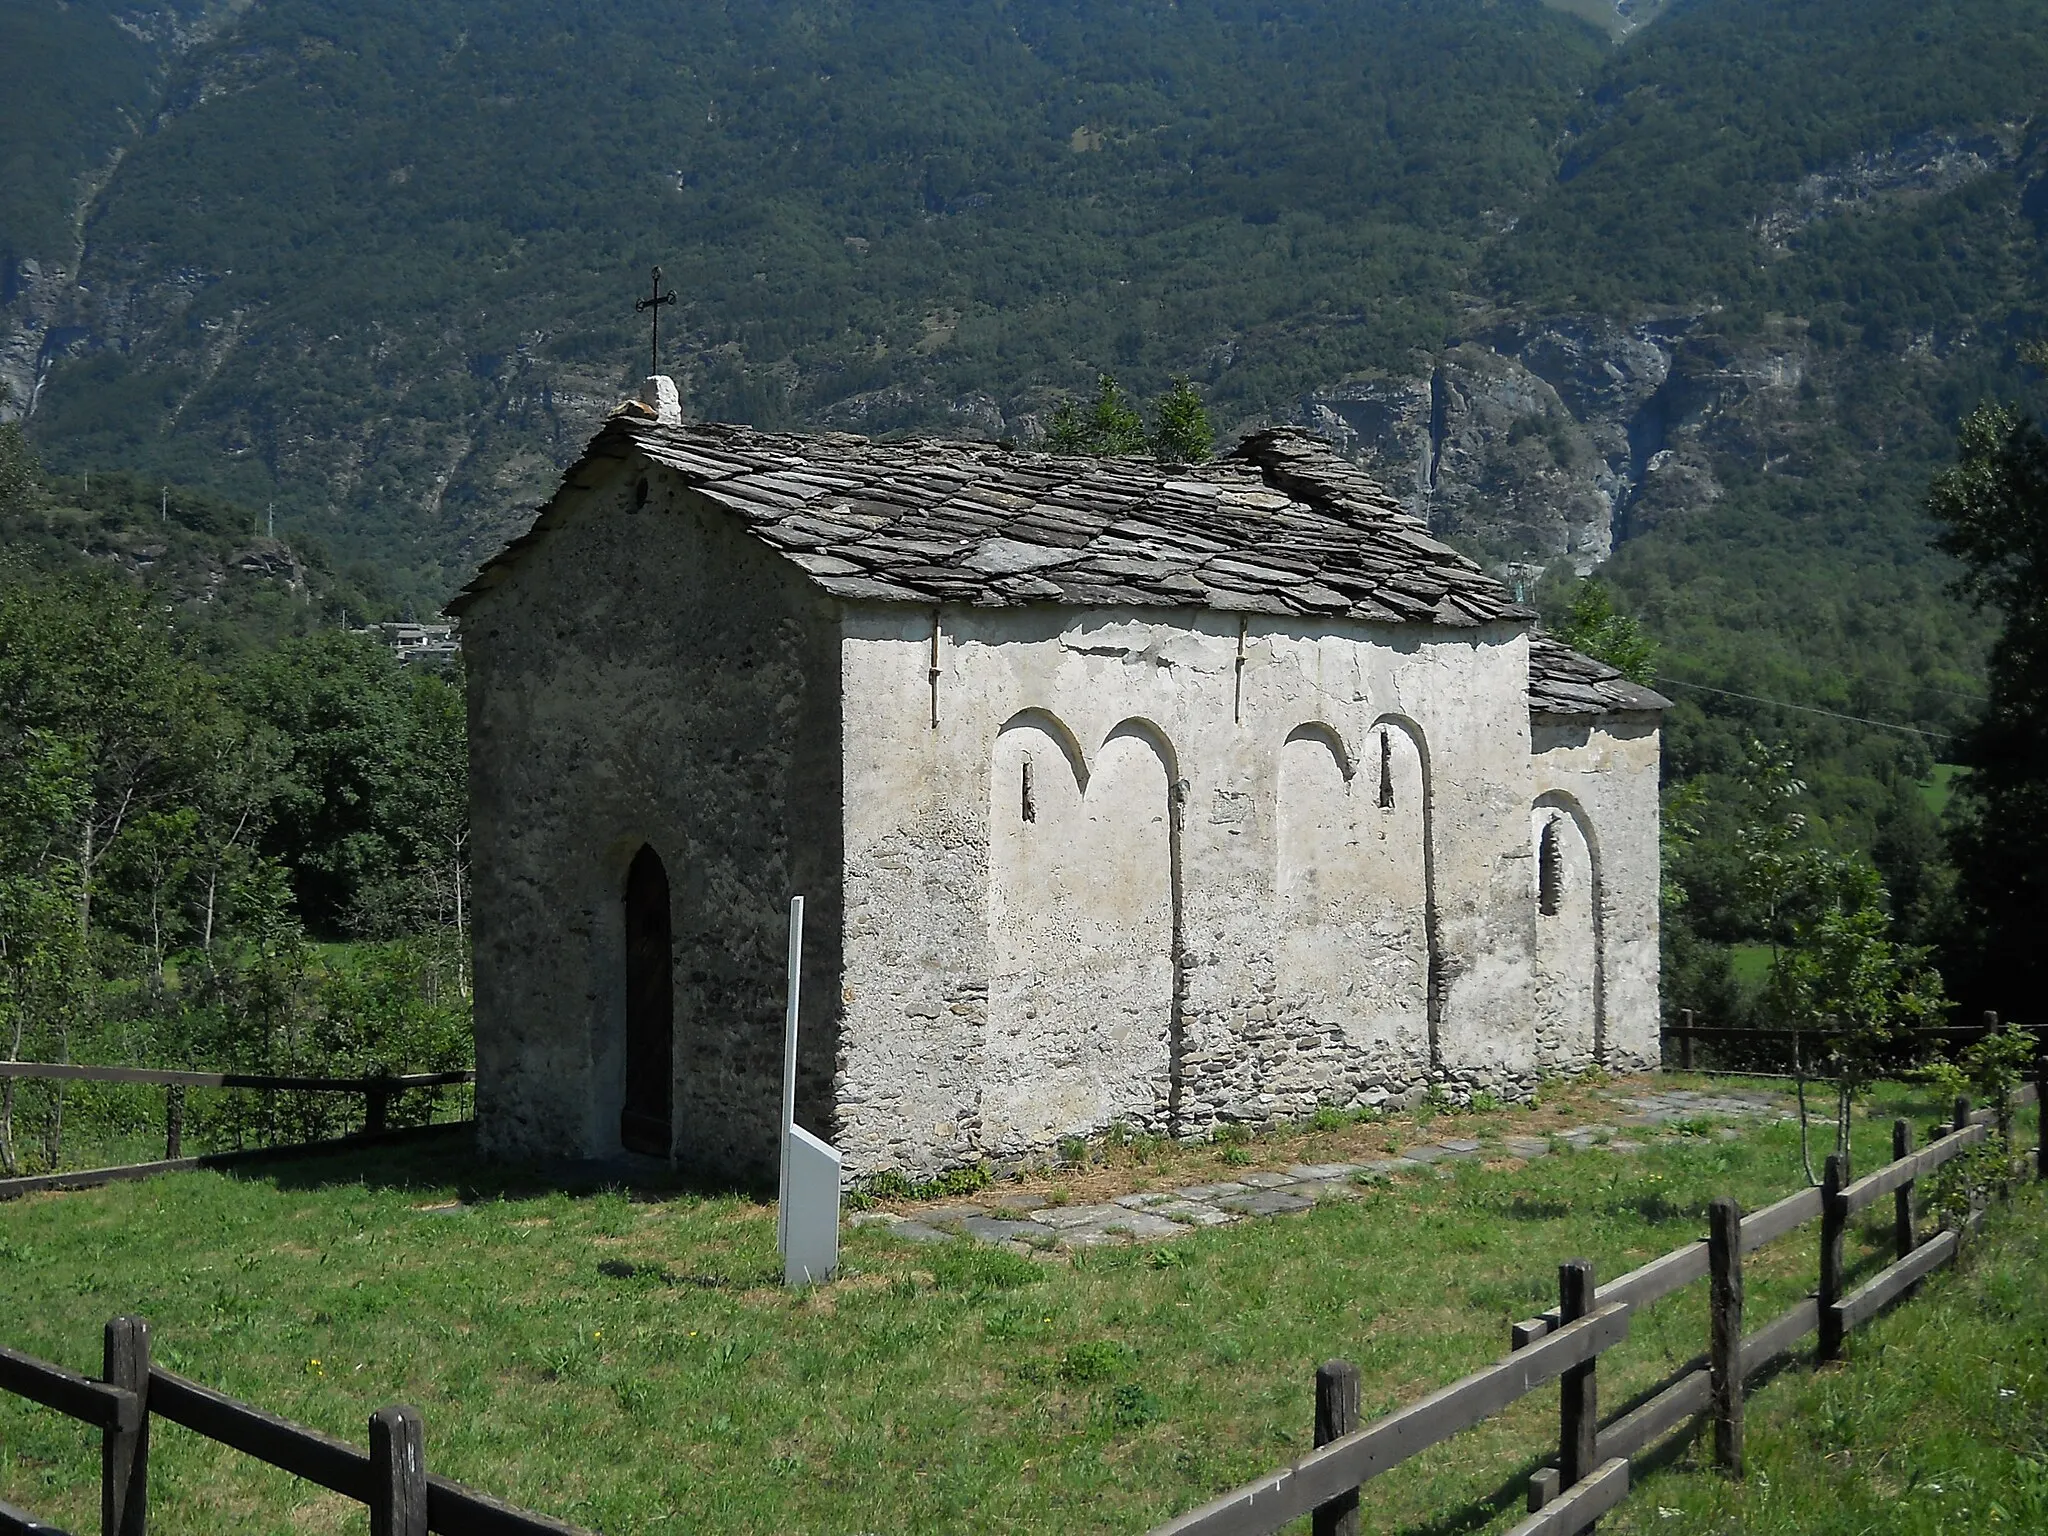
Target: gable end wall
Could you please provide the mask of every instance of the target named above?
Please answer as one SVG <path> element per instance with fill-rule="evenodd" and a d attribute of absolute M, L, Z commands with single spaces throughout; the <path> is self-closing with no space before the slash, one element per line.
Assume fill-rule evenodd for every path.
<path fill-rule="evenodd" d="M 799 1119 L 830 1136 L 837 1025 L 840 742 L 836 605 L 666 470 L 629 458 L 564 490 L 554 525 L 508 579 L 479 598 L 465 617 L 471 755 L 479 1121 L 485 1149 L 497 1155 L 581 1159 L 616 1155 L 624 1069 L 624 877 L 643 841 L 662 855 L 670 885 L 674 965 L 675 1153 L 679 1164 L 730 1177 L 773 1179 L 778 1131 L 788 896 L 807 896 L 806 980 Z"/>

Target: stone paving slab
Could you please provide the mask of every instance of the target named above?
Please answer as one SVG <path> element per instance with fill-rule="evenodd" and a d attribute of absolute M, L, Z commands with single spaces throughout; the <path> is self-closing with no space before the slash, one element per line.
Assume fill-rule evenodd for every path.
<path fill-rule="evenodd" d="M 959 1223 L 960 1230 L 968 1236 L 987 1242 L 1026 1241 L 1045 1238 L 1046 1229 L 1040 1224 L 1025 1220 L 1008 1220 L 991 1217 L 976 1217 L 963 1220 Z"/>
<path fill-rule="evenodd" d="M 1132 1238 L 1142 1240 L 1177 1236 L 1185 1229 L 1183 1224 L 1157 1213 L 1144 1211 L 1122 1211 L 1116 1218 L 1078 1229 L 1082 1232 L 1103 1231 L 1112 1234 L 1121 1233 Z"/>
<path fill-rule="evenodd" d="M 1057 1247 L 1068 1250 L 1120 1245 L 1130 1240 L 1125 1234 L 1091 1226 L 1063 1231 L 1058 1236 Z"/>
<path fill-rule="evenodd" d="M 1307 1196 L 1319 1203 L 1362 1198 L 1366 1192 L 1362 1187 L 1351 1183 L 1346 1178 L 1316 1181 L 1307 1181 L 1293 1186 L 1289 1192 Z"/>
<path fill-rule="evenodd" d="M 1208 1227 L 1229 1224 L 1241 1219 L 1237 1213 L 1221 1210 L 1214 1206 L 1191 1200 L 1176 1200 L 1156 1207 L 1150 1212 L 1187 1227 Z"/>
<path fill-rule="evenodd" d="M 1047 1207 L 1028 1213 L 1031 1221 L 1059 1229 L 1077 1228 L 1105 1220 L 1117 1218 L 1128 1214 L 1123 1207 L 1110 1203 L 1099 1204 Z"/>
<path fill-rule="evenodd" d="M 1354 1163 L 1299 1164 L 1282 1171 L 1250 1170 L 1231 1180 L 1121 1195 L 1101 1204 L 1053 1205 L 1044 1196 L 1021 1193 L 991 1194 L 982 1203 L 957 1203 L 906 1216 L 877 1211 L 851 1213 L 850 1226 L 880 1226 L 910 1242 L 937 1243 L 966 1239 L 989 1243 L 1023 1254 L 1165 1239 L 1190 1230 L 1231 1224 L 1247 1218 L 1297 1212 L 1321 1202 L 1363 1199 L 1373 1183 L 1392 1175 L 1455 1178 L 1453 1165 L 1487 1155 L 1488 1143 L 1468 1138 L 1449 1137 L 1403 1150 L 1399 1156 Z M 1663 1144 L 1679 1140 L 1672 1124 L 1710 1116 L 1742 1121 L 1797 1118 L 1770 1094 L 1673 1090 L 1633 1097 L 1607 1096 L 1617 1109 L 1632 1110 L 1614 1123 L 1587 1124 L 1543 1135 L 1502 1135 L 1499 1149 L 1526 1160 L 1549 1155 L 1560 1142 L 1576 1152 L 1610 1151 L 1626 1157 L 1645 1150 L 1644 1140 L 1618 1133 L 1654 1131 Z M 1735 1125 L 1720 1125 L 1712 1133 L 1721 1141 L 1741 1138 Z"/>
<path fill-rule="evenodd" d="M 1223 1208 L 1247 1215 L 1270 1215 L 1307 1209 L 1315 1203 L 1312 1197 L 1297 1193 L 1291 1189 L 1270 1188 L 1227 1197 L 1217 1203 Z"/>

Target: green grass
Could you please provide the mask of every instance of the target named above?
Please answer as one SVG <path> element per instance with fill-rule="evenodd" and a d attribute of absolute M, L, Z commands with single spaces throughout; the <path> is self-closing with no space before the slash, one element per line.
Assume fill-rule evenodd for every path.
<path fill-rule="evenodd" d="M 0 1206 L 0 1330 L 8 1344 L 78 1369 L 96 1369 L 103 1321 L 130 1310 L 150 1317 L 163 1363 L 241 1398 L 362 1444 L 368 1413 L 395 1400 L 424 1409 L 430 1467 L 527 1506 L 610 1532 L 1139 1531 L 1309 1448 L 1315 1363 L 1339 1354 L 1361 1365 L 1368 1415 L 1383 1412 L 1502 1354 L 1508 1325 L 1553 1300 L 1557 1260 L 1584 1255 L 1610 1276 L 1698 1235 L 1708 1199 L 1729 1192 L 1753 1208 L 1797 1186 L 1796 1131 L 1773 1123 L 1732 1142 L 1694 1136 L 1629 1157 L 1593 1152 L 1392 1182 L 1353 1202 L 1136 1247 L 1039 1260 L 979 1247 L 916 1248 L 869 1228 L 848 1231 L 844 1278 L 804 1295 L 777 1286 L 771 1207 L 739 1195 L 666 1191 L 577 1195 L 522 1186 L 454 1154 L 287 1162 L 240 1176 L 192 1175 Z M 1374 1483 L 1367 1502 L 1374 1529 L 1500 1530 L 1515 1521 L 1525 1476 L 1554 1446 L 1555 1396 L 1544 1393 Z M 152 1497 L 164 1532 L 359 1529 L 358 1510 L 234 1453 L 167 1426 L 153 1444 Z M 11 1398 L 0 1399 L 0 1497 L 76 1530 L 95 1519 L 97 1450 L 83 1427 Z M 1617 1407 L 1704 1347 L 1704 1291 L 1696 1287 L 1636 1318 L 1630 1342 L 1602 1361 L 1602 1402 Z M 1761 1321 L 1811 1287 L 1811 1231 L 1752 1260 L 1748 1306 Z M 1430 1134 L 1542 1129 L 1560 1110 L 1436 1116 Z M 1861 1167 L 1883 1156 L 1892 1112 L 1938 1113 L 1898 1091 L 1857 1132 Z M 1261 1160 L 1314 1155 L 1316 1135 L 1243 1147 Z M 1884 1263 L 1875 1223 L 1851 1240 L 1861 1273 Z M 1173 1151 L 1180 1183 L 1218 1154 Z"/>
<path fill-rule="evenodd" d="M 1739 1484 L 1702 1468 L 1704 1445 L 1644 1480 L 1605 1530 L 1679 1536 L 1740 1531 L 1746 1536 L 1861 1536 L 1869 1531 L 1924 1536 L 1953 1532 L 2039 1532 L 2048 1529 L 2048 1290 L 2039 1281 L 2048 1260 L 2048 1196 L 2035 1184 L 1999 1213 L 1960 1266 L 1929 1279 L 1914 1297 L 1851 1337 L 1846 1364 L 1816 1371 L 1797 1366 L 1751 1397 L 1746 1425 L 1747 1476 Z"/>
<path fill-rule="evenodd" d="M 1764 943 L 1738 943 L 1730 946 L 1730 964 L 1735 980 L 1744 991 L 1751 995 L 1760 994 L 1768 981 L 1772 956 L 1772 946 Z"/>
<path fill-rule="evenodd" d="M 1930 812 L 1938 819 L 1944 814 L 1952 797 L 1957 779 L 1969 773 L 1969 768 L 1963 765 L 1938 763 L 1933 766 L 1931 777 L 1917 785 Z"/>

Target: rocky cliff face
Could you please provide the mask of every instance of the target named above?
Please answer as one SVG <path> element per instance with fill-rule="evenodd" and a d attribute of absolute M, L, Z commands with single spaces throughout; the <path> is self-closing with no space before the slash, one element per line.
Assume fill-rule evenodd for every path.
<path fill-rule="evenodd" d="M 1716 455 L 1735 454 L 1755 463 L 1781 463 L 1796 451 L 1801 389 L 1813 362 L 1803 327 L 1790 325 L 1767 337 L 1734 342 L 1715 332 L 1712 314 L 1694 312 L 1626 324 L 1594 314 L 1500 324 L 1449 347 L 1426 374 L 1357 380 L 1303 397 L 1293 416 L 1375 471 L 1436 531 L 1465 538 L 1500 559 L 1569 563 L 1581 575 L 1608 557 L 1615 543 L 1678 513 L 1705 508 L 1723 494 L 1713 468 Z"/>

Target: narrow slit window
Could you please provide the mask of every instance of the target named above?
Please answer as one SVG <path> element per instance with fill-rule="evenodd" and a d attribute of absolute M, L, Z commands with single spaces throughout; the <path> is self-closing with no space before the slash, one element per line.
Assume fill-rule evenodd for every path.
<path fill-rule="evenodd" d="M 1021 819 L 1027 823 L 1035 823 L 1036 813 L 1033 780 L 1033 766 L 1028 758 L 1022 762 L 1020 779 L 1021 799 Z"/>
<path fill-rule="evenodd" d="M 1562 861 L 1558 821 L 1553 819 L 1545 823 L 1539 841 L 1538 857 L 1539 909 L 1543 916 L 1556 916 L 1560 910 L 1562 895 Z"/>
<path fill-rule="evenodd" d="M 1396 803 L 1391 764 L 1391 746 L 1389 734 L 1382 730 L 1379 737 L 1379 765 L 1378 806 L 1382 809 L 1393 809 Z"/>

